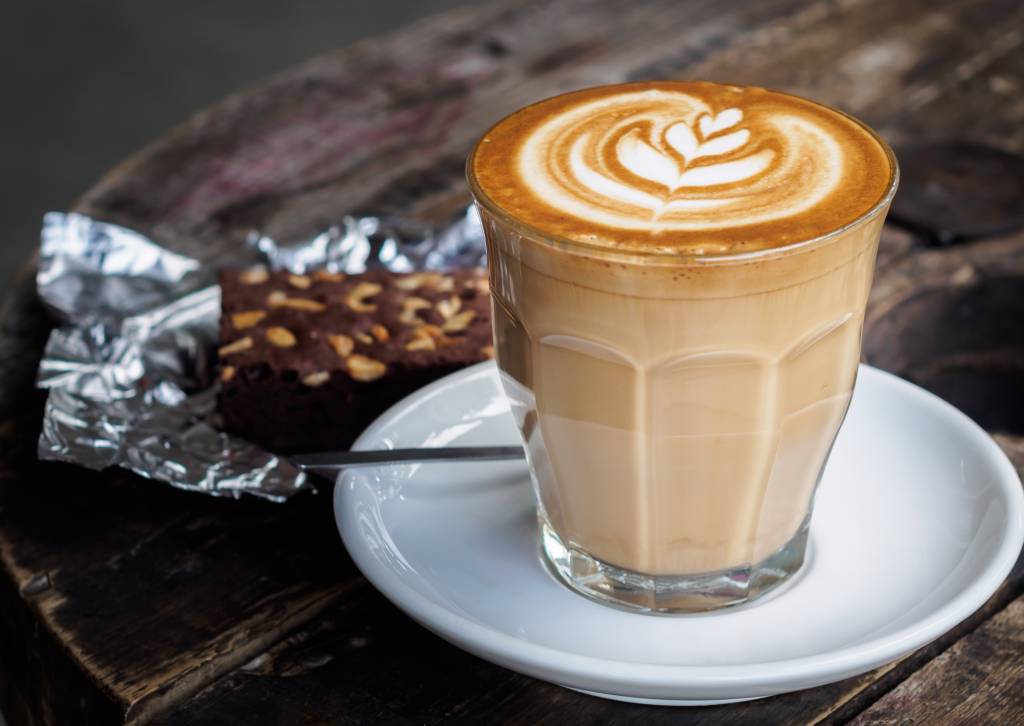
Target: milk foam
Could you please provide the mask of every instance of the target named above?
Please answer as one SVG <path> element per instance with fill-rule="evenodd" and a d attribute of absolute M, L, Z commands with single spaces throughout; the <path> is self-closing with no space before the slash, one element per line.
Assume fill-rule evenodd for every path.
<path fill-rule="evenodd" d="M 836 112 L 792 96 L 767 91 L 698 83 L 655 83 L 604 87 L 554 98 L 514 114 L 491 130 L 478 148 L 471 166 L 484 193 L 513 215 L 554 232 L 589 239 L 629 237 L 632 242 L 646 234 L 692 241 L 694 234 L 715 233 L 721 244 L 730 244 L 721 234 L 744 228 L 743 244 L 750 241 L 756 228 L 792 221 L 803 235 L 809 222 L 820 227 L 851 221 L 880 200 L 892 173 L 883 146 L 864 128 Z M 792 241 L 783 233 L 776 242 L 760 241 L 759 247 Z"/>

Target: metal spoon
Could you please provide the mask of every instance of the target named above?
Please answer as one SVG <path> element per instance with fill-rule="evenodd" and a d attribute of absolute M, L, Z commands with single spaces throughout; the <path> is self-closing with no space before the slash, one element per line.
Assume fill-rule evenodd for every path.
<path fill-rule="evenodd" d="M 361 451 L 339 451 L 297 455 L 289 458 L 290 462 L 299 469 L 306 471 L 335 472 L 350 467 L 359 466 L 448 461 L 457 462 L 511 460 L 520 460 L 525 458 L 524 449 L 520 446 L 475 446 L 468 447 L 408 448 Z"/>

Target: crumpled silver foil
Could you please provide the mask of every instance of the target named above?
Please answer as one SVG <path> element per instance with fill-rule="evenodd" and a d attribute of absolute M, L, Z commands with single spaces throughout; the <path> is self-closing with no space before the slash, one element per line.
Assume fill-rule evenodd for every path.
<path fill-rule="evenodd" d="M 283 245 L 257 233 L 250 234 L 247 247 L 203 261 L 172 252 L 137 232 L 77 214 L 49 213 L 44 220 L 37 286 L 40 297 L 60 322 L 48 339 L 36 385 L 49 390 L 38 451 L 41 459 L 68 461 L 93 469 L 118 466 L 183 489 L 219 495 L 251 494 L 280 502 L 313 483 L 285 459 L 220 430 L 215 406 L 218 382 L 215 374 L 220 292 L 215 282 L 217 268 L 246 266 L 262 259 L 268 266 L 300 273 L 315 269 L 354 273 L 381 266 L 398 272 L 483 265 L 485 252 L 480 218 L 472 206 L 453 223 L 437 228 L 408 221 L 346 216 L 340 224 L 299 243 Z"/>

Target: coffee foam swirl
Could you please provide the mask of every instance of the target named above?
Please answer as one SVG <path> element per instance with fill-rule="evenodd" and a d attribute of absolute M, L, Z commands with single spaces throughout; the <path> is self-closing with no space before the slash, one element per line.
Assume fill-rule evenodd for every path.
<path fill-rule="evenodd" d="M 759 89 L 696 83 L 657 83 L 602 87 L 558 97 L 524 109 L 495 126 L 482 140 L 472 158 L 471 171 L 482 193 L 511 215 L 548 232 L 590 242 L 624 245 L 690 246 L 697 252 L 770 247 L 814 237 L 845 225 L 868 211 L 883 198 L 891 176 L 891 165 L 881 144 L 864 128 L 840 114 L 803 99 Z"/>

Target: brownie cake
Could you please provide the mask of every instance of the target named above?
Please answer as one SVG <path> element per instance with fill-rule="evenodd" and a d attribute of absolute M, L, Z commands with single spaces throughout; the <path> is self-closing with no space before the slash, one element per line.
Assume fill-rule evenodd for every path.
<path fill-rule="evenodd" d="M 356 275 L 322 272 L 299 275 L 259 268 L 221 273 L 222 309 L 219 356 L 221 387 L 219 406 L 226 429 L 274 451 L 285 453 L 346 448 L 376 416 L 407 394 L 441 376 L 493 356 L 487 282 L 482 269 L 401 274 L 378 270 Z"/>

